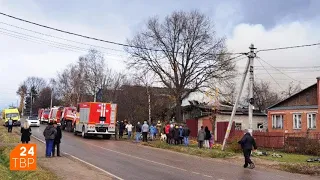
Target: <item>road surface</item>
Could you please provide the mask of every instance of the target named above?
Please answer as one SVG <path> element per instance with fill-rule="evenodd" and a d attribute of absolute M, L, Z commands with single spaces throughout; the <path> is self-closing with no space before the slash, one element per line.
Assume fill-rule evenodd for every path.
<path fill-rule="evenodd" d="M 110 140 L 96 139 L 83 139 L 82 137 L 73 135 L 73 133 L 63 132 L 63 136 L 61 146 L 61 151 L 78 158 L 99 168 L 106 173 L 108 172 L 114 176 L 114 179 L 147 180 L 196 180 L 206 180 L 210 179 L 221 180 L 280 180 L 297 180 L 306 179 L 311 180 L 320 178 L 272 170 L 268 170 L 257 167 L 253 170 L 244 168 L 240 166 L 232 164 L 232 162 L 221 162 L 218 160 L 204 158 L 176 153 L 164 150 L 151 148 L 138 145 L 134 143 L 128 142 Z M 43 132 L 45 125 L 41 125 L 41 127 L 36 127 L 32 128 L 32 135 L 44 141 Z"/>

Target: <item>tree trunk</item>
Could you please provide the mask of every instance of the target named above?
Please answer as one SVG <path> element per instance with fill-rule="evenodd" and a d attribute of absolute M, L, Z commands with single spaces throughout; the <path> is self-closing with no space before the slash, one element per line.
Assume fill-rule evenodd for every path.
<path fill-rule="evenodd" d="M 183 121 L 182 116 L 182 109 L 181 104 L 182 106 L 182 101 L 181 97 L 178 97 L 176 100 L 175 116 L 175 121 L 177 122 L 181 122 Z"/>
<path fill-rule="evenodd" d="M 215 139 L 215 128 L 216 116 L 216 112 L 213 112 L 213 114 L 210 119 L 212 126 L 212 133 Z"/>

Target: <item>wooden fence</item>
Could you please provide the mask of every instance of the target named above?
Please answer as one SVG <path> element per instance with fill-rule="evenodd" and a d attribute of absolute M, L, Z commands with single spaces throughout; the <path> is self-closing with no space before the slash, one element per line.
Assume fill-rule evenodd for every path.
<path fill-rule="evenodd" d="M 268 148 L 277 149 L 282 149 L 284 146 L 284 140 L 285 138 L 284 133 L 274 132 L 263 132 L 255 131 L 253 132 L 253 136 L 255 139 L 256 143 L 258 147 Z M 240 139 L 244 134 L 244 132 L 242 131 L 236 130 L 233 134 L 233 139 L 236 138 Z"/>

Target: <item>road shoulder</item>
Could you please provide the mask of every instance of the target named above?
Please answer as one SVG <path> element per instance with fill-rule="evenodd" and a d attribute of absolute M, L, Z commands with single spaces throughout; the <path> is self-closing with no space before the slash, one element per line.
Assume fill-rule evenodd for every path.
<path fill-rule="evenodd" d="M 104 173 L 81 162 L 68 155 L 62 154 L 62 157 L 58 157 L 48 158 L 45 157 L 45 144 L 36 139 L 32 137 L 31 138 L 32 143 L 33 143 L 37 144 L 38 164 L 52 172 L 54 172 L 60 179 L 67 180 L 76 180 L 80 179 L 82 180 L 101 179 L 105 180 L 112 179 L 111 177 Z"/>

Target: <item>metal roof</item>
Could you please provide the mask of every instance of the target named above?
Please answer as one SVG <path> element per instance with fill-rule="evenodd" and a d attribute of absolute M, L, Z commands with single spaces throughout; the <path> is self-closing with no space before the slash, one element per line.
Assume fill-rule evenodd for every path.
<path fill-rule="evenodd" d="M 315 86 L 317 86 L 317 83 L 316 83 L 312 85 L 294 94 L 293 95 L 286 98 L 267 108 L 268 110 L 271 109 L 275 109 L 272 107 L 274 107 L 287 100 L 305 91 L 306 90 Z"/>
<path fill-rule="evenodd" d="M 308 106 L 290 106 L 280 107 L 276 107 L 268 109 L 269 110 L 293 110 L 308 109 L 318 109 L 318 106 L 316 105 L 310 105 Z"/>

